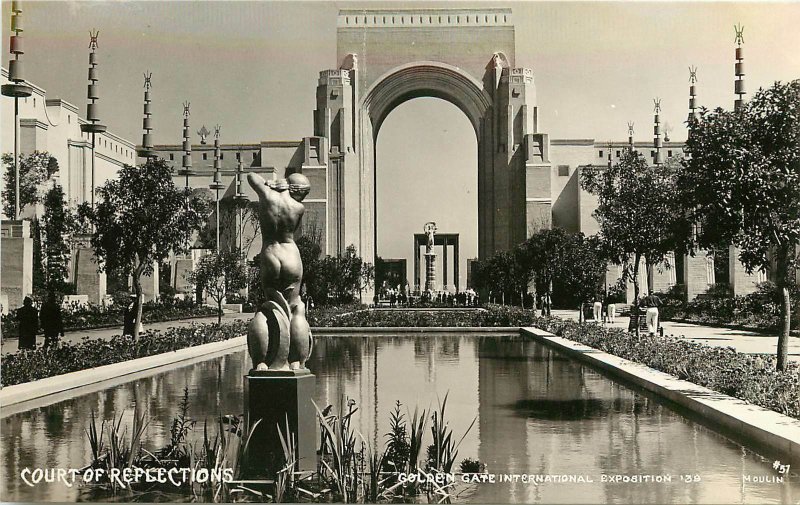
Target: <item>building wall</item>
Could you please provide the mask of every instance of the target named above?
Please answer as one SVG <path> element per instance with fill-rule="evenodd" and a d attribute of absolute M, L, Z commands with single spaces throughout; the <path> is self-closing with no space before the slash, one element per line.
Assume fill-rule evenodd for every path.
<path fill-rule="evenodd" d="M 58 98 L 48 98 L 45 90 L 29 82 L 33 89 L 33 95 L 19 100 L 20 136 L 20 154 L 29 154 L 34 151 L 47 151 L 58 161 L 59 167 L 58 179 L 71 203 L 77 204 L 90 199 L 91 164 L 91 136 L 80 131 L 80 125 L 86 122 L 80 117 L 78 107 Z M 95 183 L 96 187 L 115 177 L 122 164 L 136 163 L 135 144 L 110 132 L 96 134 Z M 2 143 L 0 150 L 4 153 L 14 153 L 14 101 L 5 97 L 0 101 L 3 119 L 0 127 Z M 4 67 L 1 72 L 3 81 L 7 80 L 7 71 Z M 28 209 L 27 217 L 31 216 L 33 211 Z"/>
<path fill-rule="evenodd" d="M 511 9 L 483 9 L 479 11 L 463 9 L 405 9 L 397 11 L 341 10 L 337 22 L 337 65 L 343 65 L 349 54 L 357 54 L 359 58 L 369 54 L 368 48 L 380 47 L 380 58 L 371 58 L 368 66 L 359 66 L 358 87 L 365 92 L 373 82 L 390 70 L 411 61 L 435 61 L 453 64 L 469 74 L 481 78 L 484 74 L 490 59 L 495 52 L 502 52 L 508 59 L 510 67 L 514 67 L 515 38 Z"/>

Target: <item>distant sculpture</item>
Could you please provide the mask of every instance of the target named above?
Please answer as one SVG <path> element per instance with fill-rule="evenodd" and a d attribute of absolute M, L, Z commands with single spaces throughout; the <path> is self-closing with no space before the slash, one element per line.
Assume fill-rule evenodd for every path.
<path fill-rule="evenodd" d="M 294 235 L 305 210 L 302 202 L 311 188 L 307 178 L 301 174 L 291 174 L 288 178 L 269 183 L 256 173 L 250 173 L 247 180 L 259 197 L 259 218 L 262 235 L 262 248 L 259 259 L 261 264 L 261 282 L 266 300 L 249 324 L 247 341 L 254 371 L 303 369 L 313 349 L 313 339 L 305 314 L 305 305 L 300 297 L 300 287 L 303 275 L 303 267 L 299 251 L 294 241 Z"/>
<path fill-rule="evenodd" d="M 432 253 L 434 246 L 434 238 L 436 230 L 437 230 L 435 222 L 430 222 L 425 224 L 424 228 L 424 232 L 425 232 L 427 236 L 426 253 Z"/>
<path fill-rule="evenodd" d="M 200 137 L 200 143 L 204 145 L 207 143 L 206 139 L 207 137 L 211 132 L 206 129 L 205 125 L 203 125 L 200 130 L 197 131 L 197 133 Z"/>

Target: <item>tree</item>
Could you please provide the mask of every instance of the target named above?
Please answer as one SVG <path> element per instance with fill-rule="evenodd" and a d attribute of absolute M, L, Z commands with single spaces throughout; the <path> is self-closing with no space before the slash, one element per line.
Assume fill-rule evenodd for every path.
<path fill-rule="evenodd" d="M 19 210 L 23 210 L 25 206 L 35 204 L 41 201 L 40 185 L 58 171 L 58 161 L 46 151 L 36 151 L 27 155 L 20 155 L 18 164 L 20 176 L 20 203 Z M 2 163 L 6 167 L 4 177 L 5 186 L 2 192 L 4 202 L 3 211 L 6 216 L 13 217 L 16 198 L 15 188 L 16 178 L 13 154 L 5 153 L 2 157 Z"/>
<path fill-rule="evenodd" d="M 581 184 L 583 188 L 598 197 L 598 206 L 593 215 L 600 224 L 600 234 L 609 258 L 614 263 L 623 266 L 625 278 L 631 280 L 634 286 L 634 307 L 638 310 L 640 288 L 638 274 L 641 261 L 649 268 L 665 261 L 668 253 L 675 250 L 678 243 L 676 234 L 683 220 L 679 207 L 678 193 L 675 189 L 679 164 L 673 160 L 663 165 L 649 166 L 642 155 L 635 151 L 626 150 L 618 163 L 610 168 L 584 167 L 581 173 Z"/>
<path fill-rule="evenodd" d="M 564 260 L 558 271 L 557 278 L 557 284 L 566 292 L 570 294 L 574 301 L 579 307 L 579 321 L 583 321 L 584 314 L 583 309 L 585 303 L 598 296 L 603 290 L 604 281 L 607 268 L 607 260 L 601 238 L 597 236 L 585 237 L 583 233 L 579 232 L 570 236 L 570 241 L 565 249 Z"/>
<path fill-rule="evenodd" d="M 213 252 L 201 258 L 197 266 L 189 275 L 189 280 L 192 284 L 203 286 L 210 297 L 216 302 L 218 309 L 218 324 L 221 323 L 222 312 L 222 304 L 226 296 L 233 291 L 237 291 L 247 286 L 248 278 L 246 269 L 241 257 L 237 251 L 222 251 L 218 253 Z"/>
<path fill-rule="evenodd" d="M 766 90 L 760 89 L 751 100 L 737 111 L 701 110 L 699 118 L 689 121 L 690 133 L 686 146 L 688 157 L 681 166 L 680 189 L 684 211 L 691 222 L 699 224 L 692 246 L 707 247 L 732 244 L 740 249 L 739 259 L 748 271 L 767 270 L 774 257 L 776 283 L 782 294 L 781 324 L 782 328 L 778 341 L 777 368 L 784 371 L 787 366 L 791 311 L 789 285 L 792 271 L 797 262 L 797 249 L 800 241 L 800 116 L 800 79 L 784 84 L 778 82 Z"/>
<path fill-rule="evenodd" d="M 87 203 L 80 206 L 80 212 L 93 226 L 91 244 L 100 263 L 100 269 L 106 271 L 117 271 L 131 277 L 137 301 L 137 321 L 141 321 L 142 303 L 141 276 L 153 274 L 154 263 L 166 260 L 172 250 L 179 253 L 187 251 L 193 231 L 199 230 L 208 214 L 209 209 L 205 201 L 189 189 L 179 189 L 172 181 L 172 168 L 162 159 L 151 159 L 138 167 L 126 165 L 118 172 L 118 179 L 108 181 L 97 189 L 99 203 L 92 209 Z M 137 324 L 133 337 L 137 340 L 139 329 Z"/>
<path fill-rule="evenodd" d="M 66 239 L 74 227 L 74 217 L 67 204 L 63 188 L 55 183 L 52 188 L 46 193 L 44 201 L 44 213 L 42 218 L 45 237 L 44 254 L 46 262 L 46 287 L 49 292 L 65 292 L 66 282 L 70 257 L 70 249 Z"/>
<path fill-rule="evenodd" d="M 374 267 L 358 256 L 354 245 L 350 245 L 346 249 L 344 254 L 337 256 L 327 256 L 312 263 L 306 274 L 308 292 L 321 303 L 332 301 L 339 303 L 352 301 L 358 292 L 359 297 L 365 288 L 374 280 Z"/>
<path fill-rule="evenodd" d="M 302 235 L 295 240 L 295 242 L 298 248 L 300 255 L 304 273 L 302 281 L 301 288 L 308 285 L 310 277 L 314 275 L 316 263 L 319 259 L 321 252 L 321 245 L 308 235 Z"/>
<path fill-rule="evenodd" d="M 524 295 L 527 289 L 531 275 L 531 270 L 525 263 L 526 253 L 519 247 L 511 251 L 501 251 L 486 259 L 479 261 L 474 270 L 474 283 L 480 289 L 489 291 L 494 299 L 499 298 L 504 304 L 507 297 L 510 303 L 514 296 L 519 295 L 522 304 L 524 305 Z"/>
<path fill-rule="evenodd" d="M 553 283 L 558 277 L 565 262 L 568 248 L 572 246 L 572 239 L 570 234 L 561 228 L 543 229 L 529 237 L 521 246 L 523 263 L 535 279 L 536 288 L 537 292 L 547 293 L 552 295 Z"/>
<path fill-rule="evenodd" d="M 254 242 L 259 238 L 261 233 L 258 212 L 258 203 L 236 199 L 232 197 L 228 197 L 220 199 L 220 238 L 221 246 L 230 250 L 241 249 L 242 255 L 247 258 Z M 212 216 L 200 231 L 199 242 L 204 248 L 216 249 L 216 218 Z M 211 191 L 203 190 L 202 192 L 209 201 L 210 206 L 215 206 L 214 196 Z"/>

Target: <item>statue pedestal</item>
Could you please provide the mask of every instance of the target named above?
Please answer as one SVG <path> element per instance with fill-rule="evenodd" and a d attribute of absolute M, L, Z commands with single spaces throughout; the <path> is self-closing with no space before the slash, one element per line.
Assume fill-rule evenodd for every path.
<path fill-rule="evenodd" d="M 243 468 L 247 478 L 274 477 L 274 473 L 284 465 L 284 455 L 278 431 L 278 426 L 285 439 L 287 418 L 291 436 L 295 439 L 298 461 L 295 469 L 301 471 L 316 471 L 317 459 L 316 451 L 319 437 L 319 425 L 316 412 L 312 400 L 315 390 L 315 376 L 306 369 L 288 371 L 250 371 L 244 378 L 244 401 L 245 423 L 248 432 L 255 422 L 261 419 L 250 440 L 247 459 Z"/>
<path fill-rule="evenodd" d="M 437 253 L 427 253 L 426 251 L 425 256 L 426 265 L 425 288 L 426 291 L 430 290 L 435 291 L 437 290 L 436 281 L 436 263 Z"/>

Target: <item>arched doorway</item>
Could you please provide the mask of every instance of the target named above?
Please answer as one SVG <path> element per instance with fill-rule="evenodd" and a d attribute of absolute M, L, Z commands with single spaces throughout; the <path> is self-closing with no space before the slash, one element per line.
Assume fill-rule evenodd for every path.
<path fill-rule="evenodd" d="M 448 102 L 435 98 L 424 97 L 410 100 L 395 108 L 382 124 L 376 143 L 376 252 L 383 261 L 376 264 L 376 281 L 385 280 L 390 288 L 406 280 L 414 290 L 420 283 L 424 247 L 417 247 L 415 235 L 423 232 L 423 225 L 430 221 L 437 222 L 437 237 L 446 243 L 437 244 L 436 280 L 447 291 L 463 290 L 467 280 L 468 259 L 477 257 L 477 145 L 473 129 L 463 112 Z M 444 145 L 458 148 L 441 149 Z M 396 274 L 402 269 L 402 279 Z"/>
<path fill-rule="evenodd" d="M 478 146 L 478 193 L 477 204 L 479 244 L 486 242 L 486 229 L 493 217 L 488 210 L 494 207 L 486 188 L 491 182 L 490 166 L 484 153 L 492 151 L 491 139 L 483 129 L 483 120 L 491 106 L 490 96 L 481 89 L 482 85 L 455 67 L 437 62 L 415 62 L 393 69 L 379 79 L 366 94 L 359 107 L 361 128 L 360 172 L 366 180 L 371 180 L 370 191 L 364 193 L 363 208 L 371 208 L 371 212 L 362 213 L 362 231 L 371 232 L 373 237 L 364 237 L 368 248 L 377 257 L 377 242 L 376 145 L 381 126 L 390 113 L 400 105 L 415 98 L 424 97 L 438 98 L 451 103 L 464 113 L 472 126 Z M 445 148 L 452 149 L 452 145 Z"/>

